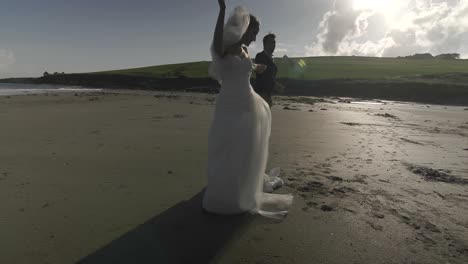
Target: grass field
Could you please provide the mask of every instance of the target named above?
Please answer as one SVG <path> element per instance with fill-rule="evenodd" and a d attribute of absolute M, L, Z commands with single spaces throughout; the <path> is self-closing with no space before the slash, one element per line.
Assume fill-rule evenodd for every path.
<path fill-rule="evenodd" d="M 423 79 L 435 81 L 441 77 L 444 81 L 457 82 L 467 82 L 465 78 L 460 79 L 460 75 L 468 75 L 468 60 L 417 59 L 380 58 L 368 57 L 309 57 L 307 58 L 294 58 L 290 59 L 278 58 L 275 61 L 279 68 L 278 79 L 315 80 L 344 79 L 374 79 L 397 78 Z M 107 74 L 116 74 L 135 75 L 160 78 L 176 78 L 182 76 L 190 78 L 199 78 L 208 77 L 207 71 L 209 62 L 204 61 L 202 62 L 196 62 L 166 65 L 129 69 L 101 72 Z M 303 67 L 299 64 L 300 59 L 304 62 Z"/>
<path fill-rule="evenodd" d="M 101 72 L 95 72 L 101 74 L 116 74 L 133 75 L 150 77 L 159 78 L 177 78 L 183 76 L 190 78 L 201 78 L 208 77 L 208 70 L 209 62 L 205 61 L 200 62 L 193 62 L 177 64 L 162 65 L 158 66 L 153 66 L 138 68 L 118 70 L 109 71 Z"/>

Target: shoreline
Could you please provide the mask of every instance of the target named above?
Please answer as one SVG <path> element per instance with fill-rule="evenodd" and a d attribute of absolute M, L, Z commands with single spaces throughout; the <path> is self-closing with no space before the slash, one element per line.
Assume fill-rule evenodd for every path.
<path fill-rule="evenodd" d="M 381 100 L 400 101 L 429 104 L 468 106 L 468 86 L 462 83 L 436 82 L 419 81 L 415 78 L 406 80 L 396 79 L 341 79 L 319 80 L 300 80 L 279 78 L 279 82 L 286 86 L 285 93 L 280 95 L 287 96 L 341 97 L 370 100 Z M 218 84 L 210 78 L 190 78 L 182 76 L 175 78 L 160 78 L 113 74 L 66 74 L 62 75 L 52 75 L 36 78 L 13 78 L 0 80 L 0 83 L 9 83 L 39 85 L 41 84 L 74 86 L 113 90 L 137 90 L 179 92 L 196 92 L 208 94 L 216 93 L 220 90 Z"/>
<path fill-rule="evenodd" d="M 44 84 L 34 84 L 34 85 L 50 87 L 55 86 L 61 88 L 26 88 L 2 89 L 0 84 L 0 97 L 24 96 L 64 94 L 81 94 L 86 93 L 107 94 L 111 94 L 115 93 L 120 94 L 160 95 L 169 94 L 173 94 L 177 96 L 182 96 L 189 97 L 194 95 L 203 96 L 216 96 L 218 92 L 208 92 L 188 90 L 182 91 L 168 90 L 130 89 L 123 88 L 119 89 L 93 88 L 77 86 L 52 85 Z M 409 101 L 390 100 L 380 99 L 358 98 L 342 96 L 318 96 L 296 95 L 276 94 L 272 96 L 278 100 L 288 101 L 289 99 L 295 102 L 304 102 L 302 103 L 326 101 L 334 103 L 363 104 L 393 104 L 412 105 L 416 104 L 430 106 L 443 106 L 464 107 L 468 106 L 464 104 L 455 104 L 429 103 Z M 26 86 L 30 84 L 16 84 L 22 86 Z"/>

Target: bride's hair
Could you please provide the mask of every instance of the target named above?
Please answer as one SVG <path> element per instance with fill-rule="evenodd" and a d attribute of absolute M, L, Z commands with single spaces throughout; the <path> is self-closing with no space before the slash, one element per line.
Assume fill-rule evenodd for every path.
<path fill-rule="evenodd" d="M 256 37 L 260 29 L 260 23 L 256 16 L 250 14 L 250 19 L 248 27 L 241 40 L 242 44 L 250 44 L 251 42 L 256 40 Z"/>
<path fill-rule="evenodd" d="M 252 28 L 258 31 L 260 27 L 260 23 L 258 19 L 254 15 L 250 14 L 250 20 L 248 29 L 251 28 Z"/>

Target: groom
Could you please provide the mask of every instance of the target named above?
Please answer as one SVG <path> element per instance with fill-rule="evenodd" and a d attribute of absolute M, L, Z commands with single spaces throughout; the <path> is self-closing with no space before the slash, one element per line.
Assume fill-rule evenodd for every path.
<path fill-rule="evenodd" d="M 277 84 L 276 81 L 277 67 L 273 60 L 273 53 L 275 49 L 276 45 L 275 35 L 271 33 L 263 37 L 263 42 L 264 50 L 256 55 L 255 60 L 255 64 L 262 64 L 267 66 L 266 70 L 262 73 L 257 72 L 255 81 L 254 90 L 268 103 L 271 109 L 272 104 L 272 100 L 271 98 L 273 90 Z M 283 86 L 277 85 L 281 88 Z"/>

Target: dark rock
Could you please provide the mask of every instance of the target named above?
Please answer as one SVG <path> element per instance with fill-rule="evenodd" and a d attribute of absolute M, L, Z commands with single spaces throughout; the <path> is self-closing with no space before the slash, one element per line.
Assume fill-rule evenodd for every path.
<path fill-rule="evenodd" d="M 314 181 L 310 181 L 312 182 L 307 182 L 305 186 L 300 187 L 297 189 L 301 192 L 311 192 L 315 190 L 319 190 L 323 187 L 323 183 L 318 182 Z"/>
<path fill-rule="evenodd" d="M 335 210 L 334 209 L 334 208 L 330 206 L 326 205 L 322 205 L 321 208 L 322 211 L 327 211 L 327 212 Z"/>
<path fill-rule="evenodd" d="M 406 166 L 408 170 L 409 170 L 415 174 L 420 175 L 427 181 L 442 182 L 455 184 L 468 185 L 468 180 L 466 179 L 460 178 L 449 174 L 449 172 L 441 170 L 436 170 L 431 168 L 420 166 L 409 164 L 406 165 Z"/>
<path fill-rule="evenodd" d="M 397 116 L 387 113 L 383 114 L 377 114 L 374 116 L 379 116 L 392 119 L 399 120 L 400 120 Z"/>
<path fill-rule="evenodd" d="M 333 181 L 338 181 L 342 182 L 344 180 L 340 177 L 334 176 L 328 176 L 326 177 Z"/>
<path fill-rule="evenodd" d="M 362 124 L 354 122 L 342 122 L 340 123 L 346 125 L 351 126 L 361 126 Z"/>
<path fill-rule="evenodd" d="M 399 138 L 402 140 L 406 142 L 418 145 L 425 145 L 416 141 L 411 140 L 403 138 Z"/>
<path fill-rule="evenodd" d="M 288 106 L 287 106 L 282 109 L 286 110 L 290 110 L 297 111 L 300 109 L 294 108 L 292 108 Z"/>
<path fill-rule="evenodd" d="M 296 103 L 304 104 L 313 105 L 317 102 L 322 102 L 323 100 L 324 99 L 320 99 L 305 97 L 292 97 L 287 99 L 289 100 L 288 101 Z"/>

